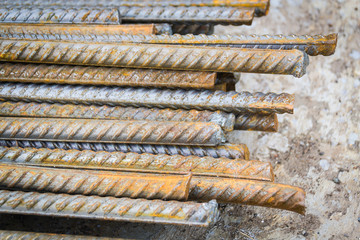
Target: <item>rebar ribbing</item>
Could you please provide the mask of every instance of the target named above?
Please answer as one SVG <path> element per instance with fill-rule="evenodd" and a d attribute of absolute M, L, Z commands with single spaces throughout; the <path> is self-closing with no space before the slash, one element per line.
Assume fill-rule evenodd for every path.
<path fill-rule="evenodd" d="M 189 88 L 201 88 L 210 89 L 214 87 L 216 79 L 216 73 L 206 72 L 180 71 L 145 69 L 110 68 L 108 67 L 95 67 L 91 66 L 87 67 L 81 66 L 59 65 L 33 64 L 21 64 L 0 63 L 0 81 L 15 82 L 43 83 L 70 84 L 93 85 L 131 86 L 132 87 L 150 87 Z"/>
<path fill-rule="evenodd" d="M 0 139 L 5 140 L 22 140 L 53 141 L 88 142 L 130 143 L 148 143 L 174 145 L 196 145 L 215 146 L 226 141 L 220 126 L 213 123 L 180 122 L 134 121 L 103 120 L 93 119 L 80 119 L 36 118 L 22 118 L 2 117 L 0 120 Z"/>
<path fill-rule="evenodd" d="M 188 198 L 191 175 L 168 175 L 136 173 L 129 173 L 114 171 L 87 170 L 83 169 L 79 170 L 73 169 L 48 168 L 42 167 L 26 166 L 18 164 L 8 164 L 0 163 L 0 187 L 3 189 L 18 189 L 32 191 L 40 191 L 60 193 L 106 196 L 140 198 L 152 199 L 181 200 L 185 200 Z"/>
<path fill-rule="evenodd" d="M 103 240 L 114 240 L 113 238 L 95 237 L 90 236 L 68 235 L 61 234 L 45 233 L 30 232 L 18 231 L 0 230 L 0 239 L 9 240 L 92 240 L 96 239 Z M 121 238 L 115 238 L 118 240 L 124 240 Z M 2 212 L 1 207 L 0 208 L 0 212 Z M 0 194 L 1 196 L 1 191 Z"/>
<path fill-rule="evenodd" d="M 251 114 L 243 113 L 245 114 L 241 114 L 237 115 L 234 128 L 236 130 L 247 130 L 258 131 L 273 132 L 277 132 L 278 130 L 278 122 L 277 115 L 275 114 Z"/>
<path fill-rule="evenodd" d="M 214 33 L 214 25 L 212 24 L 172 24 L 172 32 L 175 34 L 182 34 L 180 35 L 192 34 L 196 35 L 203 34 L 209 35 Z"/>
<path fill-rule="evenodd" d="M 114 152 L 107 152 L 101 151 L 95 152 L 87 150 L 81 151 L 76 150 L 23 148 L 13 147 L 14 148 L 0 147 L 0 162 L 5 163 L 13 163 L 25 165 L 52 167 L 65 167 L 89 169 L 116 170 L 166 174 L 165 173 L 175 174 L 191 172 L 195 176 L 210 176 L 249 179 L 256 180 L 271 181 L 275 180 L 271 164 L 265 162 L 244 160 L 238 159 L 234 161 L 226 158 L 219 158 L 188 156 L 158 154 L 160 155 Z"/>
<path fill-rule="evenodd" d="M 81 39 L 85 41 L 93 40 L 98 41 L 109 41 L 118 39 L 118 36 L 128 34 L 140 34 L 145 35 L 154 34 L 158 34 L 159 28 L 161 24 L 132 24 L 110 25 L 96 25 L 74 24 L 16 24 L 12 23 L 8 24 L 4 23 L 0 23 L 0 37 L 5 38 L 24 39 L 28 38 L 31 39 L 45 39 L 60 40 L 66 35 L 70 38 L 75 40 L 77 39 Z"/>
<path fill-rule="evenodd" d="M 182 23 L 208 24 L 237 25 L 251 25 L 254 15 L 254 9 L 249 9 L 226 7 L 173 7 L 169 6 L 165 7 L 160 6 L 152 7 L 121 6 L 119 9 L 122 21 L 126 23 Z"/>
<path fill-rule="evenodd" d="M 0 7 L 0 23 L 23 23 L 56 24 L 62 23 L 81 24 L 120 24 L 121 19 L 119 12 L 117 8 L 71 8 L 55 7 L 35 8 L 23 6 L 19 7 L 8 7 L 4 5 Z"/>
<path fill-rule="evenodd" d="M 104 87 L 69 85 L 21 84 L 23 83 L 2 83 L 0 86 L 0 98 L 4 100 L 31 102 L 64 103 L 93 105 L 127 106 L 152 108 L 193 109 L 200 110 L 221 111 L 233 113 L 242 113 L 246 112 L 257 113 L 293 113 L 294 95 L 288 94 L 236 92 L 230 92 L 203 90 L 179 90 L 157 89 L 135 88 Z"/>
<path fill-rule="evenodd" d="M 23 102 L 5 102 L 0 102 L 0 116 L 11 117 L 31 117 L 54 118 L 95 119 L 128 120 L 168 121 L 187 122 L 211 122 L 220 126 L 227 131 L 232 131 L 235 123 L 235 116 L 234 114 L 218 111 L 214 112 L 210 111 L 184 110 L 180 109 L 176 110 L 170 109 L 146 108 L 122 107 L 118 106 L 112 107 L 104 105 L 103 106 L 93 105 L 57 104 L 39 103 L 33 102 L 29 103 Z"/>
<path fill-rule="evenodd" d="M 58 148 L 68 150 L 74 149 L 79 150 L 105 151 L 112 152 L 118 152 L 116 151 L 127 153 L 132 152 L 142 154 L 142 153 L 175 155 L 190 156 L 192 155 L 200 157 L 226 158 L 231 159 L 242 159 L 249 160 L 249 150 L 245 144 L 227 144 L 214 147 L 198 146 L 185 146 L 153 145 L 125 144 L 99 143 L 86 143 L 64 142 L 59 142 L 29 141 L 23 140 L 19 141 L 15 140 L 0 140 L 0 146 L 29 148 L 45 148 L 54 149 Z"/>
<path fill-rule="evenodd" d="M 90 196 L 59 194 L 13 191 L 0 190 L 0 213 L 36 215 L 93 219 L 123 221 L 166 224 L 189 225 L 206 227 L 216 222 L 219 214 L 216 201 L 211 201 L 206 203 L 169 201 L 137 199 Z"/>
<path fill-rule="evenodd" d="M 293 211 L 301 214 L 305 214 L 305 193 L 303 189 L 287 185 L 280 184 L 262 181 L 257 181 L 225 178 L 203 177 L 194 176 L 191 181 L 189 199 L 193 199 L 206 201 L 210 199 L 215 199 L 219 202 L 226 203 L 237 203 L 283 209 Z"/>
<path fill-rule="evenodd" d="M 288 74 L 298 77 L 304 76 L 308 63 L 308 57 L 306 53 L 298 50 L 246 49 L 239 49 L 219 47 L 207 47 L 185 46 L 154 44 L 122 44 L 108 43 L 86 42 L 82 43 L 78 42 L 42 41 L 32 40 L 8 40 L 2 39 L 0 42 L 0 61 L 41 63 L 60 64 L 106 66 L 119 67 L 142 68 L 168 69 L 175 70 L 191 70 L 225 72 L 244 72 L 257 73 Z"/>

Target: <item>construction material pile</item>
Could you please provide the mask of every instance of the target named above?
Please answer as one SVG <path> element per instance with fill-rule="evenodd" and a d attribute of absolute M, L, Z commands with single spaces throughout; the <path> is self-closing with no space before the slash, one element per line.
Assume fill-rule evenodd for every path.
<path fill-rule="evenodd" d="M 278 131 L 277 114 L 293 113 L 294 95 L 290 94 L 235 92 L 234 72 L 285 74 L 300 77 L 305 74 L 309 55 L 330 55 L 335 51 L 337 35 L 299 36 L 266 35 L 262 36 L 168 35 L 172 32 L 202 32 L 216 24 L 250 24 L 253 18 L 268 13 L 269 0 L 228 1 L 179 1 L 172 3 L 166 0 L 152 1 L 101 1 L 83 0 L 60 2 L 52 0 L 38 1 L 6 1 L 0 10 L 0 188 L 0 213 L 33 214 L 41 215 L 208 226 L 216 221 L 218 215 L 217 202 L 246 204 L 283 209 L 303 214 L 305 210 L 305 193 L 301 188 L 275 183 L 271 163 L 249 159 L 249 151 L 244 144 L 229 144 L 226 139 L 226 133 L 235 130 Z"/>

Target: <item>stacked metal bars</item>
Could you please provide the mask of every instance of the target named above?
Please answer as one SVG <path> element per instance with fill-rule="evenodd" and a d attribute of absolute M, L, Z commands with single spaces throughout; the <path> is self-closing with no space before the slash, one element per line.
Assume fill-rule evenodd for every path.
<path fill-rule="evenodd" d="M 267 163 L 249 160 L 249 153 L 245 145 L 224 144 L 224 131 L 241 130 L 278 131 L 277 113 L 292 113 L 294 97 L 289 94 L 235 92 L 213 91 L 235 82 L 230 73 L 235 71 L 303 75 L 308 61 L 307 55 L 330 55 L 335 51 L 336 35 L 322 36 L 230 36 L 131 35 L 143 30 L 120 27 L 125 25 L 63 25 L 58 19 L 56 23 L 48 22 L 44 25 L 4 23 L 0 29 L 0 78 L 3 82 L 0 87 L 0 140 L 0 189 L 0 212 L 178 224 L 207 226 L 215 222 L 218 213 L 216 202 L 229 202 L 285 209 L 304 214 L 304 191 L 299 188 L 274 183 L 272 166 Z M 125 18 L 103 17 L 101 21 L 121 21 Z M 161 25 L 151 25 L 152 33 L 156 33 Z M 63 18 L 73 24 L 76 18 Z M 86 17 L 93 24 L 100 20 Z M 15 8 L 9 13 L 17 14 Z M 158 87 L 152 89 L 138 87 Z M 210 201 L 206 203 L 193 202 Z"/>

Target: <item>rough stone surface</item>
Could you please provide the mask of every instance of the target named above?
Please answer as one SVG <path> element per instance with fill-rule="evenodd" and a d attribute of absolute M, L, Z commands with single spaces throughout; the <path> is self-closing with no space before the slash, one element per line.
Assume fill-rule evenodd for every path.
<path fill-rule="evenodd" d="M 296 93 L 295 115 L 279 115 L 280 131 L 274 134 L 236 131 L 229 134 L 229 141 L 247 143 L 250 149 L 252 158 L 271 162 L 275 167 L 276 181 L 302 187 L 307 191 L 307 212 L 305 216 L 280 210 L 234 205 L 221 205 L 221 218 L 215 226 L 208 228 L 202 228 L 109 222 L 8 215 L 0 215 L 0 228 L 5 229 L 19 229 L 36 231 L 146 239 L 263 239 L 360 239 L 360 116 L 360 8 L 359 0 L 318 0 L 272 0 L 269 16 L 255 19 L 251 27 L 230 27 L 218 26 L 215 31 L 219 34 L 277 34 L 326 34 L 335 32 L 339 33 L 338 46 L 335 55 L 327 57 L 319 56 L 310 58 L 310 65 L 305 76 L 299 79 L 289 76 L 246 74 L 241 74 L 237 90 L 269 92 L 267 91 Z"/>

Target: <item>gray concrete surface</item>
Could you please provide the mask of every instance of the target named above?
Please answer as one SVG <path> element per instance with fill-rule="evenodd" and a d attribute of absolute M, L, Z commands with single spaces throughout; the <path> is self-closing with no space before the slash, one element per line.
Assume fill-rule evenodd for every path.
<path fill-rule="evenodd" d="M 0 215 L 0 226 L 4 229 L 19 229 L 36 231 L 147 239 L 245 239 L 360 239 L 360 157 L 359 153 L 360 133 L 360 17 L 360 0 L 272 0 L 272 5 L 268 16 L 256 19 L 251 27 L 230 27 L 218 26 L 215 31 L 219 34 L 278 34 L 318 34 L 339 33 L 338 46 L 335 55 L 327 57 L 311 57 L 308 72 L 303 78 L 297 79 L 290 76 L 242 74 L 237 86 L 237 90 L 283 92 L 296 93 L 295 113 L 291 115 L 283 115 L 279 116 L 280 132 L 273 134 L 234 131 L 228 136 L 231 142 L 239 142 L 248 144 L 252 158 L 274 163 L 277 182 L 295 185 L 304 188 L 307 193 L 307 212 L 304 217 L 294 213 L 278 210 L 235 205 L 221 205 L 221 217 L 216 225 L 207 229 L 185 227 L 91 221 L 24 216 Z"/>

